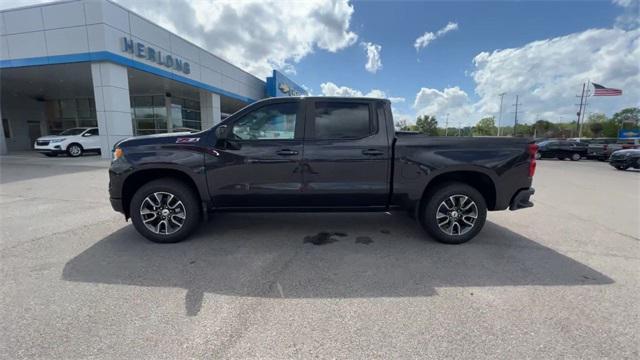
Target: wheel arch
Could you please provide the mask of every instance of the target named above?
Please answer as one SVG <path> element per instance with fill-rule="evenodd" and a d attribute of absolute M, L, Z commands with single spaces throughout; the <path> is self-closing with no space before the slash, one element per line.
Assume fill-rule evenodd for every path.
<path fill-rule="evenodd" d="M 203 196 L 195 180 L 186 172 L 178 169 L 170 168 L 146 168 L 134 172 L 127 176 L 122 185 L 122 202 L 124 213 L 126 218 L 130 218 L 130 203 L 133 196 L 138 189 L 145 184 L 151 181 L 163 178 L 175 179 L 184 183 L 194 192 L 200 202 L 203 202 Z"/>
<path fill-rule="evenodd" d="M 497 193 L 495 181 L 490 175 L 480 170 L 455 170 L 442 173 L 432 177 L 425 187 L 420 200 L 422 203 L 428 196 L 431 191 L 439 187 L 443 184 L 451 182 L 458 182 L 466 184 L 478 190 L 485 200 L 488 210 L 493 210 L 496 208 L 497 198 Z M 421 206 L 417 206 L 418 210 Z"/>
<path fill-rule="evenodd" d="M 85 147 L 79 142 L 75 141 L 72 141 L 68 143 L 65 148 L 65 151 L 68 151 L 69 147 L 73 145 L 77 145 L 78 146 L 84 151 Z"/>

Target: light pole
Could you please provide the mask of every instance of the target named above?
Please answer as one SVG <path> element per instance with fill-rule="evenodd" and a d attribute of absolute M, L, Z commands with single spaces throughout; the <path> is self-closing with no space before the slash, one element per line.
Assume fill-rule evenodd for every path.
<path fill-rule="evenodd" d="M 447 136 L 448 130 L 448 125 L 449 113 L 446 113 L 445 128 L 445 137 Z"/>
<path fill-rule="evenodd" d="M 500 136 L 500 126 L 502 118 L 502 112 L 503 102 L 503 98 L 506 93 L 504 92 L 499 94 L 500 98 L 500 107 L 498 123 L 497 130 L 497 136 Z"/>

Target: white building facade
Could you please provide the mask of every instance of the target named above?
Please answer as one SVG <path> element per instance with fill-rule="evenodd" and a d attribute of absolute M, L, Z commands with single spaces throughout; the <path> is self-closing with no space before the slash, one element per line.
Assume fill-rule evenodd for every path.
<path fill-rule="evenodd" d="M 56 134 L 70 127 L 98 126 L 100 134 L 102 157 L 109 157 L 114 143 L 123 138 L 138 135 L 207 128 L 220 121 L 223 113 L 232 113 L 252 102 L 267 96 L 283 96 L 282 88 L 304 94 L 302 89 L 278 72 L 265 82 L 127 9 L 107 0 L 73 0 L 0 11 L 0 113 L 2 120 L 0 139 L 0 153 L 31 149 L 35 138 L 49 134 Z M 266 88 L 267 81 L 272 88 Z"/>

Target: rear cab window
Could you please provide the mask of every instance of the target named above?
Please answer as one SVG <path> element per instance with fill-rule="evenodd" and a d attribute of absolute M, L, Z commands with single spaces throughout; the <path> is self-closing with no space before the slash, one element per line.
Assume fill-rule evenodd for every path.
<path fill-rule="evenodd" d="M 370 104 L 366 102 L 352 102 L 318 101 L 313 104 L 311 111 L 312 119 L 310 138 L 319 140 L 330 139 L 358 139 L 370 136 L 377 132 L 377 127 L 371 116 Z"/>

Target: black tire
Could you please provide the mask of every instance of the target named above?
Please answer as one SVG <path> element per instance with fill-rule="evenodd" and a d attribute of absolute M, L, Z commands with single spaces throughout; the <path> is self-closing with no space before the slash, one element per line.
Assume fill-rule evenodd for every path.
<path fill-rule="evenodd" d="M 47 157 L 56 157 L 57 155 L 57 153 L 45 153 L 43 154 Z"/>
<path fill-rule="evenodd" d="M 201 207 L 200 200 L 194 190 L 181 181 L 169 178 L 163 178 L 146 183 L 137 190 L 131 200 L 129 210 L 133 225 L 140 234 L 152 241 L 158 243 L 175 243 L 183 240 L 196 230 L 201 220 Z M 159 192 L 173 195 L 177 200 L 182 202 L 184 209 L 185 218 L 181 227 L 174 232 L 168 233 L 167 225 L 164 226 L 165 230 L 165 234 L 155 232 L 149 229 L 143 221 L 143 216 L 140 209 L 147 197 Z M 162 228 L 158 225 L 159 232 L 162 232 Z"/>
<path fill-rule="evenodd" d="M 565 156 L 558 155 L 555 157 L 559 160 L 563 160 L 561 161 L 565 160 Z"/>
<path fill-rule="evenodd" d="M 463 183 L 457 182 L 450 182 L 441 185 L 427 193 L 421 203 L 421 209 L 419 218 L 419 222 L 428 234 L 436 240 L 442 243 L 451 244 L 462 244 L 472 239 L 480 232 L 486 221 L 487 208 L 485 199 L 480 192 L 473 187 Z M 438 208 L 448 199 L 457 195 L 463 195 L 469 198 L 475 204 L 477 212 L 477 216 L 471 227 L 465 233 L 459 234 L 449 234 L 440 228 L 436 217 L 438 212 Z M 459 224 L 457 232 L 461 233 L 461 228 Z"/>
<path fill-rule="evenodd" d="M 628 166 L 616 166 L 616 169 L 619 170 L 623 171 L 628 169 Z"/>
<path fill-rule="evenodd" d="M 573 161 L 579 161 L 581 159 L 581 155 L 577 153 L 573 153 L 572 155 L 571 153 L 570 160 Z"/>
<path fill-rule="evenodd" d="M 80 144 L 76 143 L 73 143 L 67 146 L 67 148 L 66 153 L 67 151 L 68 156 L 73 157 L 78 157 L 83 155 L 84 150 Z"/>

